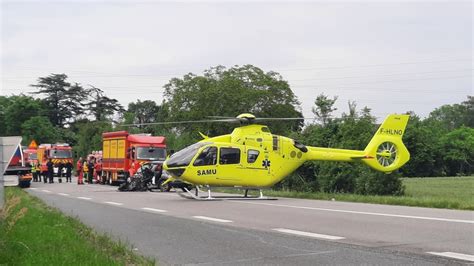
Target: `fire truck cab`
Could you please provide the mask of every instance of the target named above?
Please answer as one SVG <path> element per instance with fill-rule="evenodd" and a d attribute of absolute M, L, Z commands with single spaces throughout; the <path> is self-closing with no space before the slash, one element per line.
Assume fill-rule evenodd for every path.
<path fill-rule="evenodd" d="M 130 174 L 137 170 L 142 162 L 153 162 L 161 166 L 166 158 L 166 141 L 164 136 L 152 136 L 144 134 L 130 134 L 126 131 L 119 131 L 117 132 L 111 132 L 103 133 L 102 173 L 107 183 L 112 184 L 123 182 L 128 178 Z"/>
<path fill-rule="evenodd" d="M 42 176 L 47 174 L 47 163 L 51 158 L 54 168 L 54 176 L 59 176 L 59 168 L 62 168 L 62 175 L 64 175 L 66 171 L 65 167 L 64 167 L 67 162 L 73 163 L 73 159 L 72 148 L 66 143 L 59 143 L 55 144 L 42 144 L 38 146 L 37 153 L 37 158 L 41 165 L 40 167 Z"/>

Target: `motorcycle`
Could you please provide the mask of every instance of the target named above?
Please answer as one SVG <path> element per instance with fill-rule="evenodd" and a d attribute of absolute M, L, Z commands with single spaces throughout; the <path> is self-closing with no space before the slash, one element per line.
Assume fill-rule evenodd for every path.
<path fill-rule="evenodd" d="M 151 191 L 158 188 L 152 183 L 153 179 L 157 180 L 161 177 L 162 171 L 160 165 L 151 163 L 142 164 L 136 174 L 128 178 L 127 178 L 126 182 L 121 184 L 118 189 L 120 191 Z"/>
<path fill-rule="evenodd" d="M 142 165 L 140 167 L 136 174 L 131 177 L 127 178 L 126 182 L 121 184 L 118 189 L 120 191 L 153 191 L 169 192 L 172 188 L 177 189 L 181 189 L 186 192 L 185 188 L 191 190 L 195 186 L 189 183 L 174 179 L 168 173 L 162 169 L 160 164 L 150 162 Z M 153 179 L 155 180 L 155 184 L 153 184 Z"/>

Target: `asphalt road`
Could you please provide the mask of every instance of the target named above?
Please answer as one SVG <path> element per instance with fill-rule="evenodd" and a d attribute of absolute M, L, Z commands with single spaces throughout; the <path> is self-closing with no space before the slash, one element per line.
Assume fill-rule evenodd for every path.
<path fill-rule="evenodd" d="M 97 185 L 79 186 L 73 183 L 51 184 L 33 183 L 28 191 L 69 215 L 75 216 L 98 231 L 108 233 L 117 238 L 128 242 L 144 255 L 156 257 L 160 264 L 260 265 L 264 264 L 279 265 L 352 264 L 397 265 L 445 265 L 474 263 L 474 212 L 367 204 L 281 198 L 269 201 L 241 200 L 201 201 L 183 199 L 175 193 L 147 192 L 118 192 L 116 187 Z"/>

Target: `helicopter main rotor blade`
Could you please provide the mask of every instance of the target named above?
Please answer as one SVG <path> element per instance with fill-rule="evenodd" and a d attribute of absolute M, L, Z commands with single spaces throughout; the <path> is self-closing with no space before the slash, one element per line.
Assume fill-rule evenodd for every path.
<path fill-rule="evenodd" d="M 230 118 L 214 119 L 200 120 L 178 121 L 158 122 L 148 123 L 126 124 L 120 126 L 131 126 L 152 125 L 171 125 L 188 124 L 205 123 L 228 122 L 232 123 L 241 122 L 245 123 L 247 122 L 251 123 L 254 121 L 280 121 L 309 120 L 313 120 L 316 118 L 307 118 L 302 117 L 298 118 L 255 118 L 251 119 L 239 118 Z"/>
<path fill-rule="evenodd" d="M 221 116 L 207 116 L 207 118 L 222 119 L 236 119 L 235 117 Z"/>
<path fill-rule="evenodd" d="M 316 118 L 308 118 L 300 117 L 298 118 L 256 118 L 253 120 L 258 121 L 276 121 L 281 120 L 283 121 L 288 120 L 286 121 L 291 120 L 313 120 Z"/>
<path fill-rule="evenodd" d="M 166 125 L 183 124 L 202 123 L 224 122 L 239 122 L 239 120 L 234 118 L 230 119 L 219 119 L 201 120 L 181 121 L 158 122 L 148 123 L 127 124 L 121 125 L 122 126 L 131 126 L 150 125 Z"/>

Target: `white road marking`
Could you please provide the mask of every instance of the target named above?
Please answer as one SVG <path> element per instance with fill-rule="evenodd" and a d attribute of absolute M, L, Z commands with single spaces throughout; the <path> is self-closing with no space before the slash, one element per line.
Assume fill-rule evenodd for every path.
<path fill-rule="evenodd" d="M 47 190 L 42 190 L 42 191 L 47 193 L 51 193 L 51 191 Z"/>
<path fill-rule="evenodd" d="M 37 190 L 37 188 L 28 188 L 32 190 Z"/>
<path fill-rule="evenodd" d="M 124 204 L 122 203 L 108 201 L 104 202 L 111 205 L 116 205 L 119 206 Z"/>
<path fill-rule="evenodd" d="M 469 261 L 474 262 L 474 255 L 462 254 L 463 253 L 445 252 L 426 252 L 433 255 L 434 255 L 446 257 L 452 258 Z"/>
<path fill-rule="evenodd" d="M 57 193 L 60 195 L 65 196 L 69 196 L 69 194 L 63 193 Z"/>
<path fill-rule="evenodd" d="M 162 212 L 167 212 L 166 210 L 151 208 L 145 207 L 141 209 L 150 211 L 164 213 Z"/>
<path fill-rule="evenodd" d="M 461 223 L 474 224 L 474 220 L 469 220 L 453 219 L 433 217 L 416 216 L 404 215 L 393 214 L 383 213 L 368 212 L 356 211 L 346 210 L 330 209 L 324 208 L 308 207 L 302 206 L 286 205 L 280 204 L 262 203 L 252 202 L 236 201 L 232 201 L 235 202 L 249 204 L 261 205 L 281 207 L 294 208 L 301 209 L 316 210 L 332 212 L 348 213 L 368 215 L 379 216 L 393 217 L 414 219 L 427 220 L 450 222 Z"/>
<path fill-rule="evenodd" d="M 231 223 L 232 222 L 231 220 L 227 220 L 215 218 L 203 216 L 192 216 L 193 218 L 205 220 L 217 222 L 227 223 Z"/>
<path fill-rule="evenodd" d="M 301 231 L 289 229 L 279 228 L 274 228 L 276 229 L 271 229 L 273 230 L 284 233 L 293 234 L 297 235 L 310 237 L 323 239 L 334 240 L 338 240 L 345 239 L 344 237 L 327 235 L 314 233 Z"/>
<path fill-rule="evenodd" d="M 87 200 L 91 200 L 93 198 L 83 197 L 76 197 L 79 199 Z"/>

